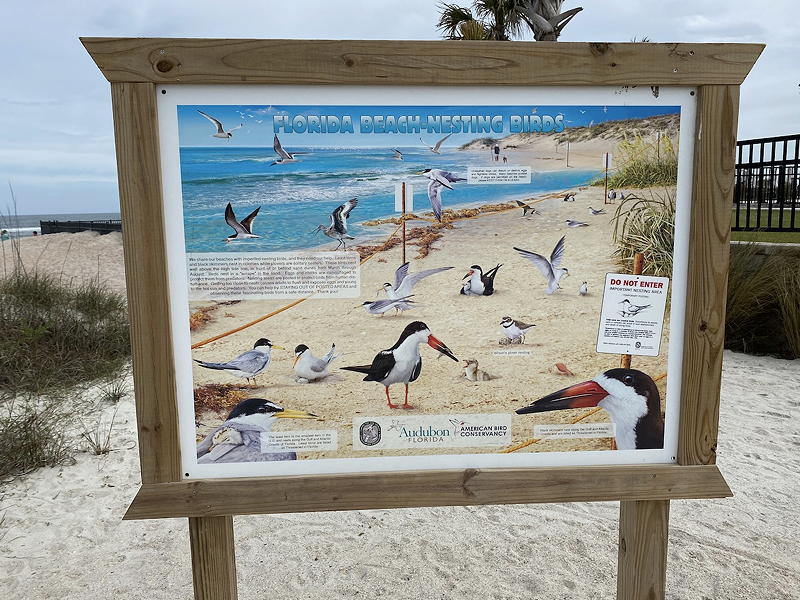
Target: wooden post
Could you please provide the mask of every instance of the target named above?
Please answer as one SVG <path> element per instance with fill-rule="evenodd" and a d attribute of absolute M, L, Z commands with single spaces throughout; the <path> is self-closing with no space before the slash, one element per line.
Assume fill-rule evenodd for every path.
<path fill-rule="evenodd" d="M 633 265 L 632 274 L 636 275 L 640 275 L 643 270 L 643 265 L 644 257 L 642 253 L 636 253 L 634 256 L 634 260 Z M 631 369 L 631 364 L 632 356 L 627 354 L 621 355 L 620 366 L 622 368 Z"/>
<path fill-rule="evenodd" d="M 233 522 L 232 516 L 217 516 L 215 517 L 189 517 L 189 526 L 194 594 L 195 600 L 238 600 L 236 579 Z"/>
<path fill-rule="evenodd" d="M 604 204 L 608 204 L 608 159 L 606 155 L 604 162 L 604 169 L 605 173 L 604 178 Z"/>
<path fill-rule="evenodd" d="M 401 186 L 401 190 L 402 212 L 401 218 L 402 222 L 402 262 L 404 265 L 407 261 L 406 260 L 406 183 L 402 181 Z"/>
<path fill-rule="evenodd" d="M 566 143 L 566 158 L 565 167 L 569 168 L 569 159 L 570 147 L 570 143 L 568 140 Z"/>
<path fill-rule="evenodd" d="M 668 538 L 669 500 L 648 500 L 644 501 L 621 501 L 620 506 L 617 587 L 617 600 L 663 600 L 665 596 L 665 588 Z"/>

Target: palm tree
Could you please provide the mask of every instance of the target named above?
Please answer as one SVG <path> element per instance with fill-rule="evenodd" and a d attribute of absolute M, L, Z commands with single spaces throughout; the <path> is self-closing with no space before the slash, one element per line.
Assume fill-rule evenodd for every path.
<path fill-rule="evenodd" d="M 526 28 L 532 31 L 536 41 L 556 41 L 565 26 L 583 8 L 579 7 L 560 13 L 563 0 L 473 0 L 472 9 L 451 3 L 440 3 L 440 18 L 437 26 L 444 36 L 450 39 L 495 40 L 505 41 L 515 37 L 520 37 Z"/>

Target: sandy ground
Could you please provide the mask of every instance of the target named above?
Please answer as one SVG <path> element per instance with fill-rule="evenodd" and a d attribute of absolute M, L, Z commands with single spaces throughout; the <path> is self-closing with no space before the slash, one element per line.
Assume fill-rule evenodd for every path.
<path fill-rule="evenodd" d="M 227 360 L 250 348 L 262 336 L 288 349 L 273 351 L 273 363 L 258 379 L 259 388 L 250 395 L 270 399 L 288 408 L 308 410 L 325 418 L 323 423 L 281 419 L 275 430 L 338 429 L 341 457 L 392 454 L 399 451 L 352 451 L 352 417 L 357 416 L 387 416 L 401 412 L 387 407 L 382 385 L 363 381 L 360 374 L 333 369 L 332 375 L 321 383 L 295 384 L 292 368 L 294 346 L 305 343 L 318 357 L 325 354 L 333 341 L 342 355 L 332 367 L 369 364 L 380 350 L 391 347 L 407 324 L 420 319 L 461 359 L 473 358 L 495 379 L 475 384 L 464 379 L 461 366 L 423 345 L 422 376 L 411 385 L 412 414 L 511 413 L 535 399 L 619 365 L 619 355 L 597 354 L 595 348 L 605 274 L 619 271 L 611 258 L 612 204 L 605 215 L 591 216 L 587 207 L 603 208 L 603 188 L 582 188 L 573 202 L 564 202 L 561 195 L 535 204 L 541 215 L 521 219 L 522 209 L 456 222 L 424 260 L 412 260 L 411 272 L 452 265 L 452 270 L 426 278 L 414 288 L 415 299 L 421 306 L 397 316 L 372 316 L 356 306 L 364 301 L 384 297 L 381 284 L 394 280 L 394 269 L 402 263 L 400 247 L 376 255 L 362 266 L 362 299 L 311 299 L 257 325 L 194 350 L 193 358 L 213 362 Z M 192 334 L 194 344 L 283 307 L 288 301 L 250 301 L 219 307 L 212 322 Z M 567 235 L 564 263 L 570 272 L 557 293 L 547 296 L 545 280 L 534 266 L 512 249 L 516 246 L 548 256 L 562 235 Z M 488 297 L 460 296 L 461 280 L 472 263 L 487 269 L 503 264 L 495 280 L 495 294 Z M 513 417 L 513 443 L 530 439 L 534 424 L 563 423 L 576 419 L 575 411 L 561 411 Z M 584 449 L 610 449 L 611 439 L 548 440 L 521 449 L 525 452 Z M 505 315 L 537 325 L 523 345 L 499 346 L 503 333 L 499 321 Z M 634 366 L 655 378 L 666 371 L 667 333 L 666 328 L 660 358 L 635 357 Z M 195 385 L 242 381 L 234 376 L 194 366 Z M 224 414 L 202 413 L 198 417 L 203 435 L 223 421 Z M 555 363 L 565 363 L 577 376 L 565 377 L 554 373 Z M 588 227 L 568 228 L 564 220 L 571 218 L 589 223 Z M 608 420 L 603 410 L 587 418 L 584 423 Z M 402 385 L 391 388 L 395 402 L 402 403 Z M 586 280 L 591 294 L 580 297 L 578 287 Z M 334 452 L 301 454 L 303 458 L 334 456 Z M 409 246 L 408 257 L 417 256 L 415 247 Z M 663 401 L 666 379 L 659 381 Z"/>
<path fill-rule="evenodd" d="M 530 599 L 615 598 L 618 505 L 613 502 L 553 505 L 504 506 L 363 511 L 236 518 L 238 580 L 241 600 L 268 598 L 276 600 L 387 597 L 403 600 L 460 598 L 502 600 Z M 800 406 L 796 392 L 800 383 L 800 363 L 725 352 L 718 462 L 736 496 L 728 500 L 672 502 L 667 597 L 671 600 L 790 600 L 796 598 L 800 569 L 800 518 L 795 503 L 800 491 L 800 441 L 795 424 L 800 420 Z M 186 520 L 121 522 L 120 518 L 139 486 L 133 398 L 121 401 L 112 440 L 116 450 L 102 458 L 80 453 L 74 466 L 43 469 L 0 489 L 0 515 L 6 515 L 0 531 L 0 588 L 6 596 L 24 600 L 190 599 L 193 595 Z"/>

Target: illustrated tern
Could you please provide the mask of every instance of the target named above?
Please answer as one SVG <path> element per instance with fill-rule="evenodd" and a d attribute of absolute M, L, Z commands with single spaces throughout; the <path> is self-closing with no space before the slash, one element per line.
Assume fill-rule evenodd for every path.
<path fill-rule="evenodd" d="M 494 293 L 494 279 L 498 271 L 502 264 L 497 264 L 495 267 L 484 273 L 479 265 L 472 265 L 462 280 L 467 280 L 462 286 L 460 294 L 465 295 L 490 296 Z"/>
<path fill-rule="evenodd" d="M 433 153 L 437 154 L 441 154 L 440 148 L 443 142 L 449 138 L 453 134 L 449 134 L 437 141 L 435 145 L 431 146 L 426 143 L 423 138 L 420 137 L 420 139 L 423 144 L 427 148 Z"/>
<path fill-rule="evenodd" d="M 383 288 L 386 294 L 389 299 L 398 299 L 410 296 L 413 289 L 416 284 L 423 279 L 430 276 L 454 268 L 452 267 L 443 267 L 425 270 L 412 274 L 408 274 L 410 263 L 406 262 L 395 270 L 395 280 L 394 284 L 388 282 L 383 284 Z"/>
<path fill-rule="evenodd" d="M 549 260 L 539 254 L 516 247 L 513 248 L 527 259 L 533 263 L 546 279 L 548 284 L 546 292 L 549 296 L 561 287 L 559 283 L 561 279 L 569 274 L 568 269 L 560 267 L 563 257 L 565 245 L 565 236 L 563 236 L 556 244 L 550 256 Z"/>
<path fill-rule="evenodd" d="M 323 379 L 329 375 L 328 368 L 330 364 L 337 356 L 335 353 L 335 344 L 332 344 L 328 353 L 321 358 L 317 358 L 305 344 L 301 344 L 295 347 L 295 359 L 293 364 L 293 368 L 298 383 L 306 383 Z"/>
<path fill-rule="evenodd" d="M 342 367 L 343 369 L 365 374 L 364 381 L 374 381 L 384 385 L 387 403 L 389 408 L 395 409 L 399 406 L 392 403 L 389 391 L 390 386 L 397 383 L 403 383 L 405 388 L 405 401 L 401 408 L 408 409 L 414 408 L 408 403 L 408 384 L 419 378 L 422 367 L 422 358 L 419 351 L 419 345 L 425 343 L 435 350 L 457 362 L 459 361 L 448 347 L 434 336 L 426 324 L 420 321 L 415 321 L 406 326 L 395 344 L 391 347 L 378 353 L 370 365 Z"/>
<path fill-rule="evenodd" d="M 566 222 L 568 227 L 572 228 L 581 227 L 586 227 L 590 225 L 587 223 L 569 219 L 566 219 L 565 222 Z"/>
<path fill-rule="evenodd" d="M 337 239 L 339 243 L 336 248 L 337 251 L 341 247 L 346 251 L 346 245 L 345 240 L 352 240 L 356 238 L 347 234 L 347 218 L 352 210 L 358 205 L 358 198 L 352 198 L 335 209 L 330 216 L 330 226 L 326 227 L 324 224 L 320 224 L 313 232 L 321 232 L 325 235 L 333 239 Z"/>
<path fill-rule="evenodd" d="M 410 296 L 407 296 L 394 299 L 386 299 L 371 301 L 365 301 L 360 305 L 370 314 L 378 314 L 382 316 L 390 310 L 395 309 L 395 314 L 412 309 L 418 306 L 414 301 L 409 300 Z"/>
<path fill-rule="evenodd" d="M 197 112 L 210 121 L 216 128 L 216 132 L 211 136 L 213 137 L 225 139 L 229 139 L 233 136 L 232 132 L 242 127 L 243 123 L 239 124 L 238 126 L 226 131 L 220 121 L 202 111 L 198 110 Z"/>
<path fill-rule="evenodd" d="M 583 281 L 580 286 L 578 292 L 580 296 L 584 296 L 588 295 L 589 292 L 588 287 L 588 283 L 585 281 Z"/>
<path fill-rule="evenodd" d="M 404 160 L 404 156 L 402 152 L 398 149 L 394 148 L 392 150 L 394 154 L 394 158 L 398 160 Z"/>
<path fill-rule="evenodd" d="M 451 184 L 462 181 L 466 181 L 466 179 L 457 176 L 450 172 L 438 169 L 430 169 L 430 168 L 417 173 L 423 175 L 430 180 L 427 188 L 428 196 L 433 212 L 437 220 L 441 223 L 442 210 L 441 191 L 442 187 L 452 190 Z"/>
<path fill-rule="evenodd" d="M 515 200 L 516 204 L 523 209 L 523 217 L 527 217 L 529 215 L 540 215 L 541 213 L 535 208 L 519 200 Z"/>
<path fill-rule="evenodd" d="M 650 308 L 651 305 L 634 305 L 627 298 L 620 302 L 620 304 L 624 305 L 622 310 L 620 312 L 621 315 L 625 317 L 631 317 L 635 316 L 640 312 L 646 309 Z"/>
<path fill-rule="evenodd" d="M 275 345 L 268 339 L 264 338 L 260 338 L 255 343 L 253 348 L 226 362 L 219 363 L 194 360 L 202 367 L 214 370 L 222 370 L 234 376 L 245 378 L 249 383 L 252 378 L 254 384 L 256 381 L 256 376 L 264 372 L 270 364 L 271 358 L 271 351 L 273 348 L 280 349 L 285 349 L 281 346 Z"/>
<path fill-rule="evenodd" d="M 590 206 L 589 205 L 588 209 L 591 214 L 591 215 L 595 216 L 599 215 L 606 214 L 604 209 L 594 209 Z"/>
<path fill-rule="evenodd" d="M 293 152 L 291 153 L 284 150 L 276 133 L 274 136 L 273 149 L 278 155 L 280 157 L 270 164 L 270 166 L 287 163 L 296 162 L 295 156 L 306 154 L 306 152 Z"/>
<path fill-rule="evenodd" d="M 224 240 L 227 242 L 238 240 L 256 238 L 260 238 L 260 236 L 253 234 L 252 229 L 253 222 L 259 212 L 261 207 L 257 208 L 240 221 L 237 220 L 231 204 L 230 201 L 225 208 L 225 222 L 235 231 Z"/>
<path fill-rule="evenodd" d="M 273 402 L 258 398 L 251 398 L 238 403 L 228 415 L 224 423 L 211 432 L 197 445 L 196 452 L 198 464 L 280 461 L 296 460 L 296 453 L 276 446 L 265 453 L 262 448 L 262 436 L 269 436 L 277 418 L 318 419 L 316 415 L 303 411 L 285 409 Z"/>
<path fill-rule="evenodd" d="M 649 449 L 661 449 L 664 445 L 664 420 L 661 411 L 660 395 L 654 382 L 646 373 L 632 369 L 616 368 L 604 372 L 591 380 L 568 387 L 548 395 L 516 411 L 517 414 L 528 414 L 568 409 L 593 407 L 598 406 L 606 410 L 615 426 L 615 437 L 618 450 Z"/>

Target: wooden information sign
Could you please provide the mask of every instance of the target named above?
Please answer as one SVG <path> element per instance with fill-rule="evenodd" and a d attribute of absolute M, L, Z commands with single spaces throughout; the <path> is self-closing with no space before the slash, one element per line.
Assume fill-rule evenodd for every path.
<path fill-rule="evenodd" d="M 715 465 L 739 88 L 764 46 L 717 44 L 337 41 L 83 38 L 84 45 L 111 84 L 131 330 L 142 485 L 125 519 L 188 517 L 196 599 L 236 599 L 233 515 L 364 509 L 608 500 L 621 502 L 617 598 L 664 598 L 670 499 L 728 497 L 732 493 Z M 628 257 L 611 252 L 630 216 L 657 202 L 670 209 L 675 242 L 668 264 L 641 248 Z M 614 175 L 653 146 L 658 166 L 673 159 L 672 181 L 637 186 Z M 405 182 L 399 214 L 394 212 L 395 185 Z M 614 155 L 612 169 L 600 169 L 598 157 Z"/>

